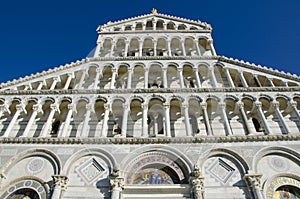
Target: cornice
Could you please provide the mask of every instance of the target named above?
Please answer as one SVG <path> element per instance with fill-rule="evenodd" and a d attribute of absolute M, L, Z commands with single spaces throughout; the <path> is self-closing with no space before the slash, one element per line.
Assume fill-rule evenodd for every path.
<path fill-rule="evenodd" d="M 153 33 L 163 33 L 167 34 L 172 33 L 189 33 L 187 34 L 196 33 L 209 33 L 213 32 L 210 30 L 205 29 L 201 30 L 143 30 L 125 31 L 121 31 L 103 32 L 98 33 L 102 35 L 106 35 L 118 34 L 122 36 L 124 36 L 124 34 L 131 34 L 136 35 L 136 34 Z"/>
<path fill-rule="evenodd" d="M 168 144 L 172 143 L 177 144 L 207 143 L 231 143 L 254 142 L 267 142 L 290 141 L 300 141 L 300 135 L 253 135 L 249 136 L 237 136 L 217 137 L 209 136 L 203 137 L 186 137 L 170 138 L 166 137 L 152 138 L 121 138 L 123 137 L 115 138 L 30 138 L 26 137 L 10 138 L 0 138 L 0 143 L 3 144 L 55 144 L 59 145 L 61 144 L 65 145 L 68 144 L 72 145 L 91 144 L 118 144 L 122 145 L 124 144 L 128 145 L 137 144 Z"/>
<path fill-rule="evenodd" d="M 196 93 L 231 93 L 238 92 L 242 93 L 253 92 L 255 93 L 260 92 L 300 92 L 300 87 L 250 87 L 246 88 L 240 87 L 233 88 L 229 87 L 227 88 L 172 88 L 168 88 L 138 89 L 84 89 L 62 90 L 4 90 L 0 91 L 0 95 L 61 95 L 66 94 L 70 95 L 75 94 L 77 95 L 80 94 L 135 94 L 149 93 L 153 94 L 162 93 L 191 93 L 189 94 Z"/>

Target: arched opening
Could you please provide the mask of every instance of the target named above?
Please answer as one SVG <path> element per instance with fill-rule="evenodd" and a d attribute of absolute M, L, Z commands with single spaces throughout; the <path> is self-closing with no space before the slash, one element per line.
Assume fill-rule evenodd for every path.
<path fill-rule="evenodd" d="M 193 56 L 197 55 L 197 52 L 195 47 L 194 40 L 190 39 L 192 38 L 186 38 L 184 44 L 187 57 L 188 56 Z"/>
<path fill-rule="evenodd" d="M 147 21 L 146 26 L 146 30 L 153 30 L 153 25 L 152 21 Z"/>
<path fill-rule="evenodd" d="M 148 88 L 159 88 L 163 87 L 162 72 L 162 70 L 160 66 L 158 65 L 151 65 L 149 71 L 149 75 Z"/>
<path fill-rule="evenodd" d="M 144 70 L 143 66 L 139 65 L 136 65 L 133 70 L 132 86 L 132 88 L 144 88 Z"/>
<path fill-rule="evenodd" d="M 114 54 L 116 56 L 123 57 L 125 56 L 124 51 L 125 53 L 125 40 L 123 39 L 118 39 L 117 43 L 116 41 L 116 46 Z"/>
<path fill-rule="evenodd" d="M 147 122 L 148 126 L 148 135 L 151 137 L 155 137 L 159 135 L 165 135 L 164 130 L 165 132 L 164 123 L 165 119 L 164 115 L 163 102 L 158 99 L 153 99 L 149 102 L 148 109 L 148 118 Z"/>
<path fill-rule="evenodd" d="M 283 185 L 285 186 L 282 186 L 276 189 L 276 190 L 273 197 L 275 199 L 296 199 L 300 198 L 300 189 L 298 187 L 287 185 Z"/>
<path fill-rule="evenodd" d="M 139 43 L 138 39 L 132 39 L 129 44 L 129 47 L 127 56 L 139 56 Z"/>
<path fill-rule="evenodd" d="M 195 88 L 196 86 L 196 82 L 195 77 L 192 66 L 188 65 L 184 65 L 183 67 L 183 71 L 184 83 L 186 88 Z"/>
<path fill-rule="evenodd" d="M 127 125 L 128 125 L 127 130 L 127 137 L 138 137 L 141 135 L 142 129 L 142 103 L 140 100 L 136 99 L 135 99 L 131 101 L 130 106 L 130 112 Z"/>
<path fill-rule="evenodd" d="M 117 135 L 121 135 L 121 130 L 123 122 L 122 117 L 123 119 L 123 101 L 119 99 L 117 99 L 113 101 L 111 111 L 109 116 L 108 127 L 108 137 L 112 137 Z"/>
<path fill-rule="evenodd" d="M 157 56 L 166 56 L 168 55 L 167 48 L 167 43 L 165 39 L 161 38 L 160 37 L 157 41 L 157 49 L 156 47 L 157 52 Z"/>
<path fill-rule="evenodd" d="M 175 24 L 171 22 L 170 21 L 167 25 L 167 30 L 175 30 Z"/>
<path fill-rule="evenodd" d="M 121 65 L 118 70 L 118 72 L 116 78 L 115 84 L 115 88 L 120 89 L 125 89 L 127 87 L 128 75 L 128 67 L 125 65 Z"/>
<path fill-rule="evenodd" d="M 16 191 L 9 195 L 7 199 L 40 199 L 40 198 L 37 192 L 32 189 L 28 188 L 24 188 L 20 189 Z"/>
<path fill-rule="evenodd" d="M 136 25 L 135 30 L 142 30 L 143 25 L 141 24 L 143 23 L 139 23 L 137 24 Z"/>
<path fill-rule="evenodd" d="M 111 39 L 105 39 L 102 45 L 102 47 L 100 51 L 100 57 L 108 57 L 110 54 L 111 49 L 112 45 Z"/>
<path fill-rule="evenodd" d="M 163 30 L 164 29 L 164 25 L 162 24 L 165 23 L 161 20 L 158 20 L 156 24 L 156 30 Z"/>
<path fill-rule="evenodd" d="M 111 85 L 109 84 L 111 84 L 112 72 L 112 68 L 109 66 L 107 66 L 103 68 L 102 72 L 102 76 L 100 78 L 100 89 L 109 89 Z"/>
<path fill-rule="evenodd" d="M 186 134 L 183 115 L 181 111 L 181 101 L 178 100 L 178 99 L 174 99 L 170 101 L 170 118 L 171 136 L 174 137 L 176 136 L 181 137 L 186 135 Z"/>
<path fill-rule="evenodd" d="M 177 68 L 175 65 L 169 65 L 167 69 L 167 78 L 168 88 L 180 88 L 180 84 L 179 79 Z"/>
<path fill-rule="evenodd" d="M 153 43 L 151 39 L 149 38 L 148 38 L 144 40 L 143 44 L 142 55 L 145 56 L 153 56 L 154 54 L 153 47 Z"/>
<path fill-rule="evenodd" d="M 171 41 L 171 48 L 172 56 L 181 56 L 183 54 L 182 50 L 182 46 L 180 40 L 177 38 L 173 38 Z"/>
<path fill-rule="evenodd" d="M 100 127 L 104 126 L 104 120 L 105 106 L 104 108 L 106 102 L 101 99 L 97 99 L 95 102 L 94 107 L 94 113 L 92 113 L 90 124 L 89 137 L 97 137 L 102 133 L 106 135 L 107 135 L 107 129 L 103 129 L 104 132 L 100 132 L 102 129 L 98 127 Z"/>

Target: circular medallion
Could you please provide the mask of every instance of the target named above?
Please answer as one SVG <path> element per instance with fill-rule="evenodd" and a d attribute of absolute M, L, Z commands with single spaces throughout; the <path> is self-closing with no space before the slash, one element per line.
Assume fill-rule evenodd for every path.
<path fill-rule="evenodd" d="M 288 168 L 288 163 L 282 159 L 278 157 L 272 157 L 268 160 L 270 161 L 268 162 L 271 167 L 272 168 L 277 171 L 286 171 Z"/>
<path fill-rule="evenodd" d="M 42 171 L 44 167 L 44 159 L 39 157 L 36 157 L 29 161 L 28 166 L 27 164 L 27 169 L 30 174 L 34 174 L 38 173 Z"/>

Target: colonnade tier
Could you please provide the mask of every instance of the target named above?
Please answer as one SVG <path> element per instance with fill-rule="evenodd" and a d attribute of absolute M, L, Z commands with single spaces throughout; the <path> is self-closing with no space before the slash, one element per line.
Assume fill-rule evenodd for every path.
<path fill-rule="evenodd" d="M 123 97 L 112 94 L 105 97 L 97 96 L 84 96 L 76 95 L 76 97 L 47 97 L 38 99 L 31 96 L 23 99 L 13 97 L 1 98 L 0 111 L 0 137 L 18 137 L 22 136 L 31 137 L 132 137 L 152 137 L 165 136 L 169 137 L 204 136 L 214 136 L 288 134 L 299 133 L 300 125 L 300 94 L 293 94 L 289 97 L 281 95 L 270 96 L 266 95 L 260 95 L 255 98 L 244 93 L 240 98 L 233 96 L 227 96 L 222 99 L 208 94 L 204 96 L 196 95 L 184 96 L 184 94 L 170 95 L 166 98 L 162 96 L 156 96 L 152 94 L 143 94 L 139 95 L 131 94 Z"/>
<path fill-rule="evenodd" d="M 151 88 L 203 88 L 242 87 L 246 88 L 257 87 L 290 87 L 299 86 L 299 82 L 257 71 L 251 70 L 246 70 L 242 71 L 236 68 L 231 65 L 202 63 L 194 64 L 186 62 L 173 63 L 167 62 L 154 62 L 146 65 L 141 62 L 135 63 L 123 63 L 121 62 L 117 64 L 107 63 L 100 66 L 96 64 L 92 63 L 81 66 L 57 75 L 46 76 L 41 79 L 32 80 L 27 83 L 21 83 L 2 88 L 1 90 L 39 90 L 82 89 L 138 89 L 142 88 L 146 89 Z"/>
<path fill-rule="evenodd" d="M 189 35 L 181 37 L 178 37 L 178 35 L 170 36 L 159 35 L 153 34 L 153 37 L 147 36 L 140 36 L 134 35 L 128 34 L 130 35 L 106 35 L 99 37 L 96 48 L 94 56 L 97 57 L 131 57 L 154 56 L 207 56 L 216 55 L 215 50 L 213 46 L 212 39 L 207 39 L 209 38 L 203 36 L 193 37 Z"/>

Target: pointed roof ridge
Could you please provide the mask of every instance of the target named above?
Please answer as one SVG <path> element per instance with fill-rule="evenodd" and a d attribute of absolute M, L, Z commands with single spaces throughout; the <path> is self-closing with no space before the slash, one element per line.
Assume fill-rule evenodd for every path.
<path fill-rule="evenodd" d="M 42 72 L 36 72 L 35 74 L 33 73 L 24 77 L 20 77 L 17 79 L 9 80 L 5 82 L 0 83 L 0 89 L 4 88 L 5 87 L 14 85 L 18 83 L 20 83 L 31 80 L 32 79 L 36 78 L 53 73 L 66 69 L 77 66 L 81 64 L 88 63 L 88 58 L 84 58 L 86 59 L 77 60 L 74 62 L 67 63 L 64 65 L 62 65 L 56 66 L 47 70 L 43 70 Z"/>
<path fill-rule="evenodd" d="M 212 30 L 212 25 L 206 22 L 202 22 L 201 20 L 194 20 L 181 17 L 174 16 L 166 14 L 158 13 L 156 9 L 154 7 L 149 14 L 140 15 L 133 17 L 132 17 L 125 19 L 118 20 L 111 22 L 113 21 L 108 21 L 107 23 L 98 26 L 97 30 L 101 28 L 99 27 L 107 27 L 115 25 L 129 21 L 136 20 L 140 18 L 143 18 L 153 16 L 168 18 L 172 20 L 179 20 L 185 22 L 193 23 L 201 26 L 204 27 L 209 30 Z"/>

